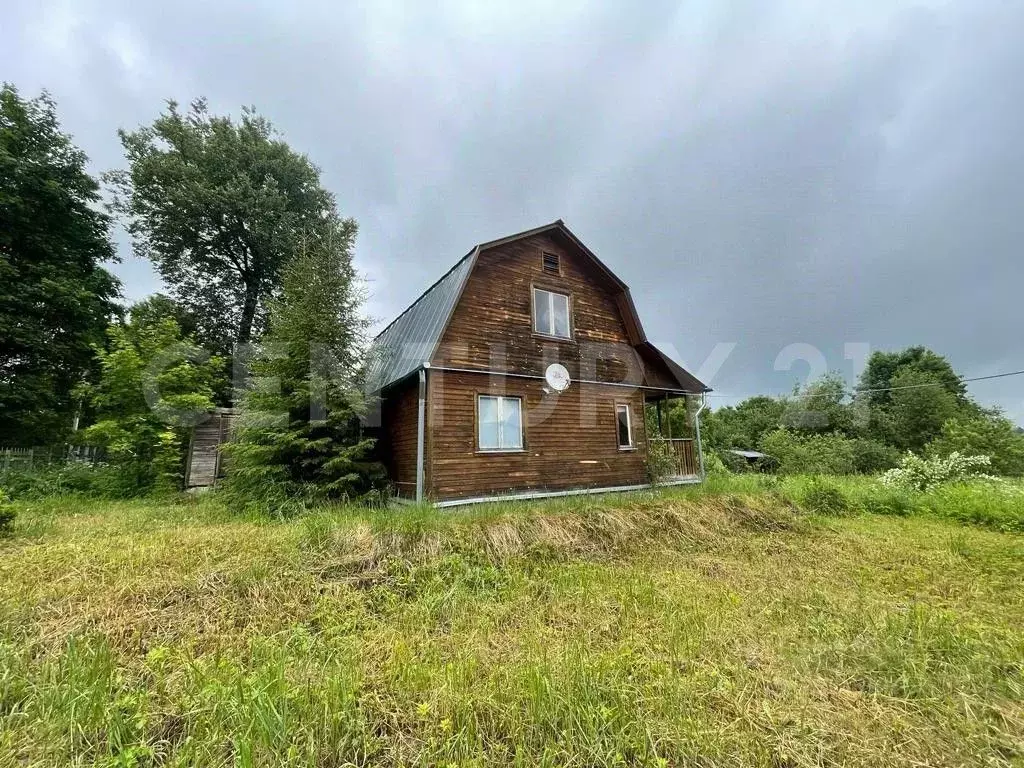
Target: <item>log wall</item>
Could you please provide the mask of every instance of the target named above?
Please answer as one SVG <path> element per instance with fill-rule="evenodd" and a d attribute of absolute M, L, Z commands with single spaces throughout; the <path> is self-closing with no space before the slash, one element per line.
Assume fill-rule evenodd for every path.
<path fill-rule="evenodd" d="M 535 379 L 497 378 L 481 374 L 451 373 L 431 369 L 428 381 L 428 422 L 429 494 L 435 501 L 534 490 L 564 490 L 580 488 L 646 484 L 646 442 L 643 420 L 643 395 L 639 390 L 605 385 L 573 385 L 561 394 L 544 394 L 541 381 Z M 477 446 L 477 397 L 483 393 L 521 397 L 524 420 L 524 449 L 519 452 L 481 452 Z M 633 422 L 633 450 L 619 450 L 615 404 L 629 403 Z"/>

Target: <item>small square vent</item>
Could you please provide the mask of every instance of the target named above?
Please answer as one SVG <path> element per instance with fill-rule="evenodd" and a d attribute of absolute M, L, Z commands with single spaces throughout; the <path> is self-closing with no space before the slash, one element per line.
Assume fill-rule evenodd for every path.
<path fill-rule="evenodd" d="M 543 253 L 543 270 L 548 273 L 556 274 L 560 274 L 560 259 L 558 254 Z"/>

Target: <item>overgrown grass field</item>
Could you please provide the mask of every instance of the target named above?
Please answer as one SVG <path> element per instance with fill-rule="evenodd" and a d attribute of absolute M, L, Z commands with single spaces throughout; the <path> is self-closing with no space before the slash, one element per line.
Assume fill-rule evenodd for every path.
<path fill-rule="evenodd" d="M 286 523 L 237 518 L 212 497 L 183 501 L 96 502 L 68 498 L 19 503 L 13 536 L 0 540 L 0 766 L 691 765 L 1013 765 L 1024 760 L 1024 563 L 1023 511 L 1016 495 L 968 487 L 909 497 L 860 481 L 793 480 L 778 484 L 751 478 L 689 489 L 444 511 L 405 509 L 370 513 L 336 508 Z"/>

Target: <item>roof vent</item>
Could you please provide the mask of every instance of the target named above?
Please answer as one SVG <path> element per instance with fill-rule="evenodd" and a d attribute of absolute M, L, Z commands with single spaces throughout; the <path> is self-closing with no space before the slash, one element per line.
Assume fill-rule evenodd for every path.
<path fill-rule="evenodd" d="M 548 273 L 556 274 L 560 274 L 560 259 L 558 254 L 543 253 L 543 270 Z"/>

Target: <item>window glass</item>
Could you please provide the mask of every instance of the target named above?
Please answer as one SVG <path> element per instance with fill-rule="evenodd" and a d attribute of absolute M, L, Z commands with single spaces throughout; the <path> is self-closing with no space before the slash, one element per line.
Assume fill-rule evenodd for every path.
<path fill-rule="evenodd" d="M 501 428 L 501 448 L 507 450 L 522 449 L 521 413 L 520 412 L 521 404 L 519 398 L 501 398 L 502 415 Z"/>
<path fill-rule="evenodd" d="M 498 399 L 491 397 L 479 397 L 479 446 L 481 450 L 495 450 L 500 448 L 499 436 Z"/>
<path fill-rule="evenodd" d="M 568 307 L 569 303 L 568 296 L 557 294 L 551 294 L 553 303 L 553 330 L 552 335 L 567 338 L 570 336 L 569 320 L 569 312 Z"/>
<path fill-rule="evenodd" d="M 628 405 L 619 405 L 616 407 L 617 413 L 618 439 L 618 444 L 620 448 L 632 447 L 632 441 L 630 415 L 630 410 Z"/>
<path fill-rule="evenodd" d="M 569 296 L 540 289 L 534 289 L 534 329 L 539 333 L 562 338 L 571 338 L 571 333 L 569 311 Z"/>
<path fill-rule="evenodd" d="M 478 442 L 480 450 L 521 450 L 523 446 L 522 429 L 521 400 L 515 397 L 480 396 L 478 400 Z"/>
<path fill-rule="evenodd" d="M 551 329 L 550 295 L 547 291 L 536 290 L 534 295 L 535 315 L 535 330 L 540 333 L 551 334 Z"/>

